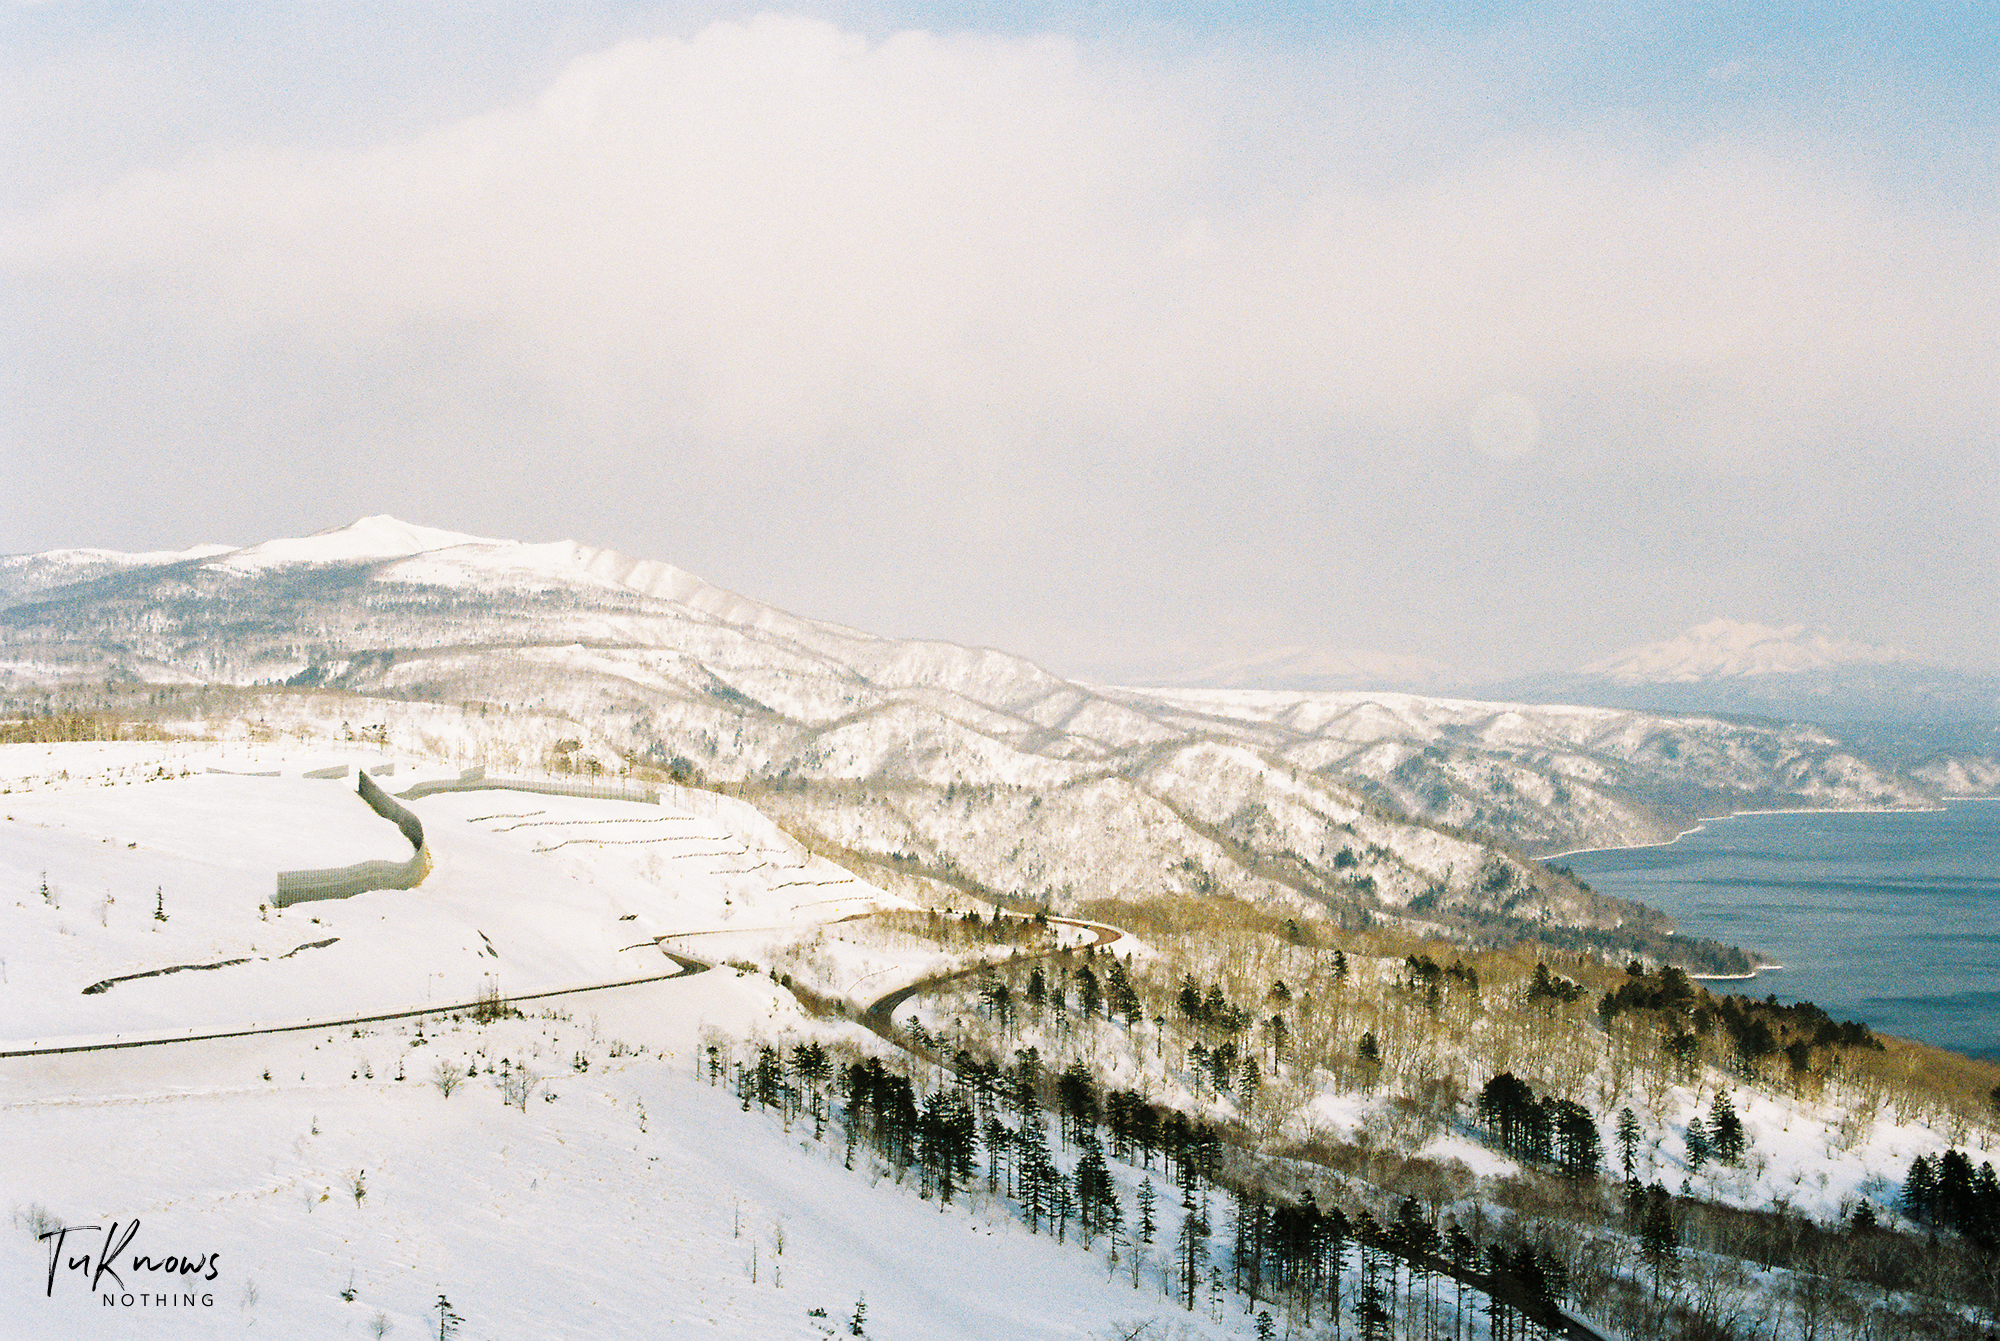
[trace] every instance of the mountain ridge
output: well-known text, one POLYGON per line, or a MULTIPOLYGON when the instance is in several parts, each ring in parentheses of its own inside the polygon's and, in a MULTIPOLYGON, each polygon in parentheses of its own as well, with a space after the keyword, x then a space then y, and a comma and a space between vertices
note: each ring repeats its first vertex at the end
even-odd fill
POLYGON ((111 572, 0 605, 0 697, 21 712, 63 703, 112 712, 181 698, 164 686, 227 686, 285 729, 320 731, 358 715, 506 767, 644 770, 738 790, 812 840, 872 863, 1021 905, 1067 909, 1130 892, 1235 898, 1348 920, 1416 916, 1471 936, 1573 933, 1585 942, 1669 952, 1663 918, 1595 896, 1529 854, 1667 840, 1697 816, 1735 807, 1926 807, 1966 772, 1879 766, 1821 728, 1376 691, 1113 689, 1072 681, 1004 651, 873 635, 783 612, 663 564, 565 541, 528 545, 371 519, 310 538, 111 572))

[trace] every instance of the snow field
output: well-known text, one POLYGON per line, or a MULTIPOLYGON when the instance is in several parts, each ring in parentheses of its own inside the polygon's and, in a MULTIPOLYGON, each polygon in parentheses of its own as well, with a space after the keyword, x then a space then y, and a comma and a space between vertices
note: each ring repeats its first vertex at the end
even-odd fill
POLYGON ((1246 1336, 1250 1323, 1233 1312, 1221 1326, 1170 1306, 1151 1277, 1110 1279, 1106 1256, 1031 1234, 977 1193, 946 1209, 859 1166, 844 1172, 836 1128, 823 1143, 693 1078, 696 1039, 717 1029, 803 1036, 812 1028, 766 980, 723 972, 586 995, 559 1004, 572 1018, 426 1022, 420 1047, 414 1025, 172 1045, 147 1050, 0 1060, 0 1186, 17 1219, 0 1265, 0 1335, 108 1338, 268 1333, 284 1336, 366 1336, 379 1311, 399 1337, 425 1336, 440 1291, 466 1319, 465 1338, 621 1338, 677 1334, 813 1338, 850 1313, 865 1295, 869 1336, 893 1338, 1096 1338, 1124 1320, 1160 1317, 1159 1338, 1246 1336), (211 1307, 107 1308, 66 1277, 48 1294, 46 1254, 23 1225, 33 1205, 76 1225, 141 1220, 140 1245, 157 1253, 221 1254, 211 1307), (447 1100, 428 1079, 439 1060, 527 1063, 548 1082, 522 1111, 505 1105, 484 1068, 447 1100), (363 1064, 376 1078, 348 1079, 363 1064))
MULTIPOLYGON (((784 938, 822 922, 910 905, 803 851, 751 806, 703 794, 702 815, 659 805, 490 790, 438 794, 406 803, 424 822, 434 870, 418 887, 268 909, 277 871, 408 857, 408 842, 355 795, 353 779, 304 779, 299 772, 324 765, 326 752, 189 752, 183 747, 0 747, 0 767, 17 751, 33 751, 34 766, 72 774, 55 787, 4 799, 0 849, 0 1049, 336 1019, 473 1000, 486 988, 521 994, 677 972, 657 942, 669 934, 747 926, 784 938), (181 772, 146 784, 118 785, 114 770, 157 771, 166 748, 181 772), (280 771, 280 777, 209 774, 218 764, 280 771), (112 978, 128 978, 94 994, 82 989, 112 978)), ((388 783, 406 789, 425 774, 407 764, 388 783)))

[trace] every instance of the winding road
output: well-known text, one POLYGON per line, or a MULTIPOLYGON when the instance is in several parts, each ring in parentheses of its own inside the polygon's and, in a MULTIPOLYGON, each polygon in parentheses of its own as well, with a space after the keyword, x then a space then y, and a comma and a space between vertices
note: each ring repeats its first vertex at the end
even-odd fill
MULTIPOLYGON (((867 1007, 860 1018, 862 1024, 887 1040, 910 1051, 909 1042, 899 1036, 894 1026, 893 1012, 912 996, 950 982, 980 974, 991 966, 987 961, 972 966, 935 975, 895 990, 881 997, 867 1007)), ((1115 927, 1072 919, 1050 917, 1049 924, 1075 927, 1096 933, 1096 939, 1088 944, 1097 948, 1122 939, 1125 933, 1115 927)), ((1045 958, 1081 947, 1075 946, 1056 948, 1030 958, 1045 958)))

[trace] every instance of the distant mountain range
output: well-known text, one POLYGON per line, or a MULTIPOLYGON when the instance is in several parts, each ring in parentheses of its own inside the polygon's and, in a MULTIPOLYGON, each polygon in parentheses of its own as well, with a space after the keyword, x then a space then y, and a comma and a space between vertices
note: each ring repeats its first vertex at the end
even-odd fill
MULTIPOLYGON (((314 536, 156 555, 68 551, 0 560, 0 715, 78 708, 163 719, 253 720, 260 730, 330 733, 367 725, 421 749, 515 767, 628 771, 699 780, 744 794, 821 851, 883 880, 916 881, 1014 903, 1071 908, 1135 893, 1232 894, 1270 908, 1429 920, 1489 938, 1570 928, 1578 943, 1688 956, 1657 914, 1596 896, 1528 854, 1663 840, 1704 813, 1771 807, 1910 807, 2000 784, 2000 757, 1929 749, 1915 736, 1875 752, 1817 727, 1592 707, 1544 706, 1375 691, 1111 688, 1071 681, 1003 651, 884 637, 785 613, 669 566, 567 541, 535 544, 470 536, 374 517, 314 536)), ((1272 664, 1303 675, 1334 672, 1303 658, 1272 664)))
POLYGON ((1533 703, 1568 703, 1674 712, 1703 712, 1837 723, 2000 723, 2000 674, 1954 668, 1896 648, 1839 639, 1799 624, 1777 627, 1719 618, 1692 628, 1677 636, 1627 649, 1568 671, 1552 671, 1505 679, 1469 674, 1432 659, 1371 652, 1346 653, 1295 647, 1160 679, 1169 686, 1282 690, 1391 689, 1533 703))
POLYGON ((1491 688, 1532 701, 1588 702, 1671 711, 1702 711, 1840 723, 2000 723, 2000 675, 1957 669, 1895 648, 1841 640, 1796 624, 1777 628, 1725 619, 1704 623, 1676 637, 1638 647, 1587 664, 1574 673, 1533 676, 1491 688))

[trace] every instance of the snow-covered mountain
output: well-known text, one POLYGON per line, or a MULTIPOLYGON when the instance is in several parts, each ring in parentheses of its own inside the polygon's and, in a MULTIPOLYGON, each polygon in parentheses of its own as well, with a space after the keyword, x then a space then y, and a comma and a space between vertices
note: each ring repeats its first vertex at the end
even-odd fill
POLYGON ((1922 665, 1924 660, 1902 649, 1837 639, 1798 623, 1779 627, 1718 618, 1670 638, 1634 647, 1581 666, 1579 674, 1600 676, 1620 684, 1681 683, 1728 678, 1804 673, 1848 666, 1922 665))
POLYGON ((231 552, 234 547, 218 544, 200 544, 185 550, 128 553, 96 548, 65 549, 35 554, 0 556, 0 605, 12 604, 49 589, 135 568, 159 567, 231 552))
POLYGON ((1459 669, 1431 658, 1367 651, 1285 648, 1144 680, 1171 688, 1285 691, 1396 691, 1544 704, 1586 704, 1679 713, 1718 713, 1845 723, 2000 723, 2000 675, 1952 667, 1898 648, 1845 639, 1799 624, 1775 626, 1723 618, 1697 625, 1676 636, 1628 648, 1569 671, 1540 672, 1507 680, 1459 669))
POLYGON ((1898 648, 1843 639, 1801 624, 1775 626, 1717 618, 1670 638, 1633 647, 1593 661, 1570 673, 1545 674, 1480 687, 1477 693, 1542 702, 1579 702, 1674 712, 1714 712, 1830 722, 1973 723, 2000 721, 2000 675, 1952 667, 1898 648))
POLYGON ((1059 907, 1131 893, 1232 893, 1274 907, 1322 907, 1350 917, 1385 908, 1502 922, 1529 918, 1655 935, 1664 922, 1596 898, 1517 853, 1662 840, 1700 813, 1768 806, 1920 806, 1935 798, 1935 786, 1865 759, 1825 730, 1595 708, 1541 707, 1381 692, 1109 689, 1066 680, 1014 655, 935 641, 889 639, 789 614, 661 564, 569 542, 534 544, 469 536, 375 517, 311 537, 115 565, 0 605, 0 695, 38 710, 52 686, 78 705, 173 712, 165 686, 228 685, 253 693, 266 723, 309 732, 360 719, 499 765, 656 769, 737 787, 830 854, 990 896, 1059 907))

